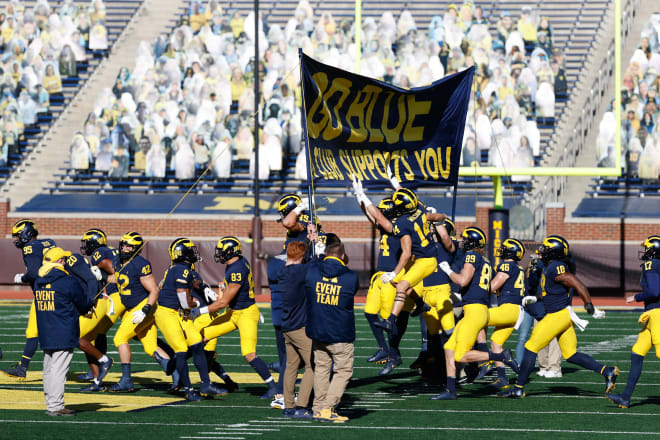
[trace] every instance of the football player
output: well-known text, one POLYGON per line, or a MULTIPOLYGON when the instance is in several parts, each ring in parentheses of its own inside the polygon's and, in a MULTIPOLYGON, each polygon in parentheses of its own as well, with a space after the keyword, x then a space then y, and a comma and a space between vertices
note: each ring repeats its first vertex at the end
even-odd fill
POLYGON ((178 381, 174 375, 174 362, 169 363, 170 357, 157 343, 157 329, 155 325, 153 312, 158 298, 159 290, 153 275, 150 262, 139 255, 145 243, 141 235, 136 232, 128 232, 121 237, 119 244, 119 261, 115 262, 114 273, 108 276, 108 281, 116 283, 125 311, 122 315, 122 321, 114 337, 114 343, 118 350, 122 366, 122 376, 119 382, 108 388, 112 392, 131 392, 135 390, 131 376, 131 353, 129 341, 137 336, 143 346, 146 353, 157 361, 168 375, 173 374, 173 383, 178 381))
POLYGON ((282 252, 286 253, 286 246, 293 241, 304 241, 307 237, 307 226, 310 221, 308 201, 295 194, 285 194, 278 200, 278 212, 280 216, 280 222, 287 231, 286 238, 282 252))
POLYGON ((608 393, 607 397, 621 408, 629 408, 630 400, 637 382, 641 374, 644 356, 655 345, 656 355, 660 359, 660 235, 650 235, 642 244, 642 249, 639 256, 643 262, 641 282, 642 292, 626 298, 626 303, 643 302, 645 311, 637 321, 644 326, 632 348, 630 369, 627 383, 623 393, 618 395, 608 393))
POLYGON ((584 302, 586 311, 597 319, 603 318, 606 314, 593 306, 589 292, 582 282, 571 272, 568 264, 564 261, 568 255, 568 249, 567 242, 561 238, 549 236, 545 239, 539 248, 539 255, 545 265, 540 282, 544 306, 546 314, 533 329, 531 337, 525 345, 525 350, 518 377, 515 385, 499 393, 501 397, 521 398, 525 397, 524 387, 535 364, 538 351, 549 343, 553 338, 557 337, 563 358, 572 363, 601 374, 605 378, 607 394, 614 388, 619 370, 617 366, 605 366, 596 361, 589 355, 577 351, 577 340, 569 309, 570 303, 569 289, 573 287, 584 302))
POLYGON ((504 362, 517 372, 518 368, 509 349, 501 353, 490 353, 471 349, 477 340, 477 335, 486 325, 488 321, 488 308, 490 291, 491 267, 487 259, 482 255, 486 245, 486 235, 479 227, 472 226, 465 229, 462 234, 462 244, 464 252, 464 264, 460 273, 454 272, 447 261, 440 263, 440 269, 448 275, 451 280, 460 286, 463 305, 463 316, 445 345, 445 351, 447 378, 447 385, 445 391, 431 398, 431 400, 456 400, 456 363, 461 363, 484 361, 489 359, 504 362))
MULTIPOLYGON (((38 276, 38 271, 42 264, 43 256, 46 249, 55 246, 55 242, 50 239, 38 239, 39 234, 36 225, 32 220, 24 219, 15 223, 12 228, 12 238, 16 247, 21 249, 24 263, 26 267, 26 273, 15 274, 14 281, 17 285, 25 283, 30 284, 34 292, 34 284, 38 276)), ((10 369, 0 369, 3 373, 21 380, 26 380, 27 372, 31 359, 38 347, 38 331, 37 327, 35 305, 33 301, 30 307, 28 322, 26 330, 26 340, 22 357, 19 363, 14 367, 10 369)))
MULTIPOLYGON (((525 273, 518 263, 522 260, 525 252, 523 243, 513 237, 503 240, 501 247, 496 250, 496 256, 500 257, 501 261, 496 267, 496 273, 490 283, 491 291, 496 293, 498 298, 498 307, 488 309, 488 326, 494 326, 495 329, 491 336, 491 353, 502 353, 504 344, 511 335, 522 311, 521 305, 526 293, 525 286, 525 273)), ((497 380, 491 385, 501 388, 508 384, 503 362, 496 361, 497 380)))
MULTIPOLYGON (((384 330, 375 324, 379 321, 379 314, 383 320, 389 317, 396 293, 396 288, 390 283, 383 283, 381 277, 384 273, 392 271, 397 265, 401 256, 401 249, 400 240, 383 230, 380 226, 376 225, 380 233, 379 250, 376 271, 372 276, 369 289, 367 293, 365 305, 365 316, 371 328, 379 348, 372 356, 367 359, 368 362, 381 363, 385 362, 390 354, 390 350, 384 336, 384 330)), ((394 206, 390 198, 384 198, 378 203, 378 208, 387 219, 393 219, 393 210, 394 206)))
MULTIPOLYGON (((237 383, 233 381, 228 374, 217 360, 217 355, 215 351, 217 343, 217 338, 207 342, 204 347, 204 350, 207 360, 209 371, 213 372, 224 381, 224 387, 229 393, 237 391, 239 387, 237 383)), ((210 286, 206 284, 196 270, 194 265, 191 266, 193 272, 194 280, 192 294, 193 298, 198 301, 201 307, 208 306, 218 299, 218 292, 214 291, 210 286)), ((224 282, 220 286, 220 290, 224 290, 224 282)), ((191 354, 189 349, 189 356, 191 354)))
POLYGON ((396 319, 404 308, 406 300, 416 286, 425 278, 436 270, 437 265, 435 244, 430 230, 429 221, 434 222, 444 221, 446 215, 438 213, 426 212, 420 209, 417 197, 412 190, 400 187, 392 194, 392 201, 394 205, 394 220, 387 219, 365 194, 361 182, 353 178, 353 188, 359 203, 364 206, 365 210, 385 232, 393 235, 401 241, 402 256, 394 270, 385 273, 380 277, 383 283, 392 283, 396 285, 396 293, 390 316, 385 321, 377 323, 387 331, 396 333, 396 319))
MULTIPOLYGON (((98 270, 101 277, 103 293, 97 300, 95 309, 97 313, 93 316, 99 318, 97 322, 87 321, 85 326, 81 326, 81 338, 93 342, 95 347, 104 355, 107 351, 107 333, 116 322, 125 310, 115 283, 108 282, 108 276, 114 273, 114 265, 118 260, 119 251, 112 247, 108 246, 107 236, 101 229, 93 228, 86 231, 81 238, 80 252, 91 259, 92 270, 98 270)), ((78 380, 92 380, 96 376, 91 367, 89 372, 78 376, 78 380)), ((96 362, 94 358, 87 356, 91 366, 96 362)), ((87 391, 96 391, 93 386, 87 391)))
MULTIPOLYGON (((90 313, 79 317, 80 336, 78 348, 85 353, 89 363, 93 381, 90 385, 80 391, 102 392, 105 388, 102 384, 102 380, 107 374, 113 364, 113 360, 91 343, 94 339, 95 329, 106 319, 107 307, 106 300, 99 298, 101 274, 97 267, 91 267, 84 256, 66 251, 64 269, 70 274, 78 278, 81 284, 85 289, 87 295, 95 306, 90 313)), ((45 254, 44 263, 53 263, 45 254)))
POLYGON ((256 355, 257 335, 257 330, 260 319, 260 313, 254 298, 254 286, 251 267, 242 255, 241 244, 237 237, 225 236, 218 241, 214 255, 216 262, 226 265, 224 279, 226 286, 222 295, 210 305, 194 309, 192 313, 196 328, 200 330, 205 341, 214 339, 238 329, 240 336, 241 354, 268 386, 268 391, 260 398, 271 399, 277 394, 277 386, 270 373, 267 364, 256 355), (222 313, 217 313, 223 309, 227 310, 222 313))
POLYGON ((200 304, 192 299, 194 280, 192 265, 201 260, 195 244, 187 238, 178 238, 171 243, 168 250, 172 265, 166 270, 158 298, 158 306, 155 312, 155 323, 175 353, 174 357, 180 383, 183 387, 186 399, 190 401, 200 400, 200 396, 224 395, 228 392, 212 384, 210 380, 207 361, 200 332, 196 329, 189 311, 200 304), (194 363, 200 375, 201 385, 199 395, 191 385, 188 368, 187 355, 189 349, 192 354, 194 363))

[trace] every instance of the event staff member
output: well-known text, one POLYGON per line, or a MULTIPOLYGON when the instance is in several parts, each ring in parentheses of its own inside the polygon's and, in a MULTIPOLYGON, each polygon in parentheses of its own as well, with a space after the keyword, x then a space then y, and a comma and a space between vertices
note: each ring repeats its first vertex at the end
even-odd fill
MULTIPOLYGON (((308 320, 306 328, 307 337, 311 337, 314 363, 314 389, 313 416, 316 421, 342 423, 348 421, 348 418, 337 414, 334 408, 339 403, 353 372, 355 331, 354 308, 354 298, 359 286, 357 274, 346 266, 347 258, 343 243, 334 240, 327 244, 324 259, 309 266, 305 281, 305 288, 308 304, 308 320), (330 381, 331 369, 335 374, 330 381)), ((310 225, 308 235, 313 241, 316 239, 314 226, 310 225)))
POLYGON ((80 330, 79 325, 79 316, 87 313, 93 308, 93 302, 85 293, 84 289, 76 277, 69 275, 64 268, 65 260, 72 253, 53 246, 45 255, 35 283, 35 305, 39 342, 44 351, 43 374, 43 382, 46 405, 48 416, 73 416, 76 412, 64 407, 64 394, 66 378, 73 356, 73 349, 79 345, 80 330))
POLYGON ((306 335, 307 315, 307 299, 304 288, 308 265, 302 263, 308 247, 302 242, 291 242, 287 247, 287 257, 286 264, 278 274, 278 283, 282 301, 281 325, 284 337, 287 362, 283 380, 284 406, 283 416, 296 419, 312 419, 312 413, 308 408, 309 400, 314 384, 314 378, 311 360, 312 340, 306 335), (296 403, 295 394, 295 385, 299 367, 304 362, 305 369, 296 403))

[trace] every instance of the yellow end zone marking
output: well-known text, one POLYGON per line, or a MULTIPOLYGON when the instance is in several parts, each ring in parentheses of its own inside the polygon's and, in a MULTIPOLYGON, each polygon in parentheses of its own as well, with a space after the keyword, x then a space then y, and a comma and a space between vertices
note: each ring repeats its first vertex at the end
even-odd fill
MULTIPOLYGON (((154 384, 171 383, 171 378, 161 371, 139 371, 132 373, 132 379, 136 386, 142 384, 146 386, 154 384)), ((0 385, 8 385, 25 384, 38 385, 42 384, 42 371, 28 371, 27 380, 21 382, 17 379, 0 373, 0 385)), ((230 373, 229 374, 234 381, 240 384, 263 384, 263 380, 255 373, 230 373)), ((88 382, 73 380, 78 374, 85 373, 81 371, 74 372, 70 371, 68 376, 67 385, 84 387, 88 382)), ((121 376, 120 372, 110 372, 104 380, 105 384, 118 382, 121 376)), ((199 374, 195 371, 190 371, 190 378, 193 385, 198 385, 200 381, 199 374)), ((273 373, 274 380, 278 381, 279 373, 273 373)), ((0 404, 4 403, 0 398, 0 404)))
MULTIPOLYGON (((139 393, 133 394, 93 393, 88 394, 67 392, 64 399, 67 407, 79 411, 91 411, 122 412, 168 404, 184 400, 180 397, 162 397, 140 396, 139 393)), ((44 396, 43 392, 37 391, 11 390, 0 390, 0 410, 45 410, 44 396)))

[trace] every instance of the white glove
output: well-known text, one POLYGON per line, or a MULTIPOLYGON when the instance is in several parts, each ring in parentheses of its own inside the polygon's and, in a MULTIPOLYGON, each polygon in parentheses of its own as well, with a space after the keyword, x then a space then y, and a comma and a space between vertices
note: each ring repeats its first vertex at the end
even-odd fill
POLYGON ((108 297, 109 305, 108 304, 108 309, 106 314, 109 316, 114 316, 115 314, 115 310, 114 303, 111 297, 108 297))
POLYGON ((308 200, 306 198, 301 200, 303 201, 292 211, 296 213, 296 215, 300 215, 301 213, 309 208, 308 200))
POLYGON ((209 287, 206 287, 203 292, 206 300, 208 303, 212 303, 216 301, 218 298, 218 294, 214 290, 209 287))
POLYGON ((24 275, 25 274, 19 273, 14 276, 14 283, 17 284, 21 284, 23 283, 22 279, 24 275))
POLYGON ((142 310, 139 310, 132 313, 132 323, 135 324, 140 324, 145 319, 146 315, 142 310))
POLYGON ((102 280, 102 276, 101 271, 97 266, 91 266, 90 268, 95 277, 98 281, 100 281, 102 280))
POLYGON ((577 314, 573 310, 572 306, 568 306, 567 308, 569 312, 569 315, 572 321, 575 325, 580 331, 584 331, 588 325, 590 321, 579 318, 577 314))
POLYGON ((431 206, 426 206, 426 208, 427 212, 432 213, 436 213, 438 212, 437 209, 431 206))
POLYGON ((536 296, 528 295, 529 296, 525 296, 522 300, 522 305, 525 306, 536 303, 537 302, 537 298, 536 296))
POLYGON ((265 321, 264 317, 261 313, 260 311, 259 318, 259 323, 261 324, 265 323, 265 321))
POLYGON ((389 163, 387 167, 386 167, 388 175, 388 179, 389 179, 392 186, 395 190, 401 188, 400 182, 398 180, 392 173, 389 163))
POLYGON ((453 303, 460 301, 462 301, 462 295, 459 293, 455 292, 451 292, 451 296, 452 302, 453 303))
POLYGON ((372 203, 365 193, 361 181, 357 179, 354 174, 353 179, 353 187, 354 193, 358 201, 358 203, 363 204, 365 208, 372 204, 372 203))
POLYGON ((594 306, 594 311, 593 315, 592 315, 594 319, 604 319, 606 315, 606 312, 594 306))
POLYGON ((381 275, 381 280, 383 284, 387 284, 394 280, 397 274, 394 272, 386 272, 381 275))
POLYGON ((444 272, 449 276, 454 272, 451 268, 448 262, 444 261, 439 264, 440 269, 444 272))
POLYGON ((315 253, 317 256, 320 255, 324 255, 325 253, 326 248, 325 244, 320 241, 317 241, 315 244, 315 253))

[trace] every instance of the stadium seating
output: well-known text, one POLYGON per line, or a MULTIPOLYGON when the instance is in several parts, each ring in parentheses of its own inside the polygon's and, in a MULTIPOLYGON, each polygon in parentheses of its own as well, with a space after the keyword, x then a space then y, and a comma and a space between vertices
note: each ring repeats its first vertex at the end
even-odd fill
MULTIPOLYGON (((559 51, 553 52, 564 66, 567 90, 575 85, 581 69, 593 44, 606 9, 608 2, 603 0, 588 1, 577 4, 566 0, 552 0, 537 4, 534 10, 538 16, 547 17, 551 26, 553 47, 559 51), (575 26, 576 16, 580 21, 580 26, 575 26)), ((174 171, 168 168, 161 178, 146 177, 144 172, 133 168, 134 161, 131 157, 127 172, 118 178, 105 171, 67 169, 61 170, 48 188, 52 193, 69 192, 184 192, 203 168, 198 166, 195 175, 177 179, 174 171)), ((405 1, 363 1, 363 24, 376 23, 386 11, 409 10, 416 21, 417 32, 426 34, 436 15, 441 19, 451 5, 448 1, 405 1)), ((231 175, 224 178, 216 178, 206 174, 196 192, 228 191, 245 192, 252 188, 249 158, 234 156, 231 160, 231 175)), ((553 134, 555 121, 560 118, 567 103, 567 96, 557 92, 554 101, 554 111, 552 116, 534 114, 534 109, 527 118, 539 129, 540 140, 532 162, 535 166, 542 165, 549 142, 553 134)), ((267 192, 295 191, 305 188, 305 181, 295 178, 296 153, 291 153, 285 158, 282 168, 261 173, 263 190, 267 192)), ((510 13, 514 23, 529 2, 494 2, 476 1, 473 6, 482 8, 491 39, 495 37, 500 18, 510 13)), ((296 0, 260 2, 262 16, 267 18, 269 27, 277 25, 283 30, 295 14, 299 4, 296 0)), ((337 26, 341 26, 342 21, 352 22, 355 3, 348 1, 313 1, 309 4, 314 13, 314 23, 326 13, 331 13, 337 26)), ((476 195, 487 198, 492 196, 492 185, 488 178, 460 178, 459 195, 476 195)), ((223 4, 222 18, 228 21, 235 13, 242 17, 246 31, 253 26, 246 17, 253 9, 253 1, 239 0, 223 4)), ((527 197, 532 184, 529 179, 506 179, 505 194, 518 198, 527 197)), ((173 32, 189 21, 195 7, 208 7, 205 3, 191 1, 181 12, 181 17, 173 19, 171 26, 173 32)), ((501 165, 496 156, 501 156, 497 150, 481 150, 478 159, 481 164, 513 166, 506 158, 501 165)), ((466 141, 475 134, 475 117, 472 111, 466 129, 466 141)), ((332 193, 344 191, 345 188, 329 186, 322 190, 332 193)), ((525 46, 527 58, 531 54, 533 47, 525 46)), ((230 112, 236 112, 235 103, 230 112)))
MULTIPOLYGON (((90 48, 89 37, 81 48, 81 53, 76 54, 75 68, 61 75, 61 93, 51 95, 45 94, 46 102, 38 104, 39 110, 35 124, 7 133, 4 121, 0 130, 1 135, 0 148, 0 187, 26 155, 31 152, 101 61, 142 2, 138 0, 113 0, 115 1, 96 2, 99 6, 99 14, 104 7, 105 15, 102 21, 107 41, 107 49, 95 47, 96 39, 90 48), (7 139, 15 141, 10 144, 7 139)), ((73 2, 65 0, 57 0, 48 2, 29 0, 20 2, 12 1, 2 7, 2 12, 9 16, 9 8, 14 7, 17 12, 23 14, 23 22, 18 22, 16 34, 24 30, 23 25, 36 15, 37 7, 41 8, 47 5, 50 9, 50 15, 46 15, 50 27, 55 23, 62 23, 62 32, 79 31, 74 23, 64 21, 64 17, 84 14, 89 21, 91 15, 90 2, 73 2)), ((20 96, 13 96, 16 90, 27 90, 32 97, 36 97, 35 84, 28 88, 23 85, 11 89, 11 100, 6 97, 0 98, 0 105, 4 111, 13 105, 12 100, 20 101, 20 96)), ((40 54, 44 54, 47 49, 48 53, 54 60, 53 64, 59 73, 58 65, 62 62, 60 48, 45 45, 40 54)), ((10 48, 14 48, 14 39, 4 42, 3 64, 8 67, 12 65, 14 58, 9 52, 10 48)), ((19 113, 16 117, 19 128, 23 125, 19 113)), ((63 33, 58 38, 68 39, 63 33)), ((27 48, 23 47, 23 57, 27 48)), ((35 41, 28 40, 28 45, 35 41)))
MULTIPOLYGON (((615 212, 605 206, 624 206, 616 201, 625 197, 643 198, 660 196, 660 139, 658 111, 660 100, 657 96, 660 85, 660 42, 660 14, 654 14, 642 30, 638 47, 624 69, 622 77, 622 165, 624 177, 612 178, 598 177, 593 179, 587 190, 587 196, 574 213, 575 217, 592 215, 595 207, 602 206, 599 216, 618 216, 620 212, 615 212)), ((615 165, 615 119, 613 102, 600 123, 596 145, 596 158, 600 167, 611 167, 615 165)), ((651 205, 647 203, 627 205, 627 209, 632 215, 653 214, 647 208, 651 205)))

